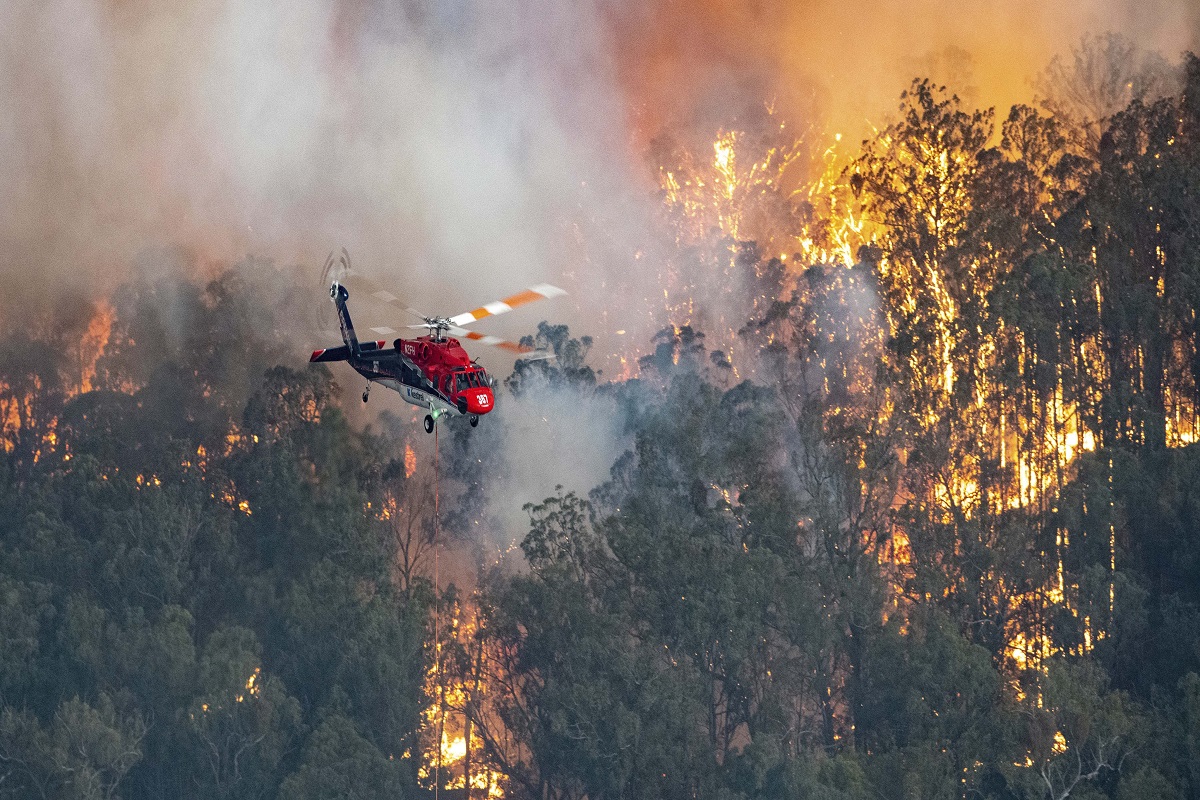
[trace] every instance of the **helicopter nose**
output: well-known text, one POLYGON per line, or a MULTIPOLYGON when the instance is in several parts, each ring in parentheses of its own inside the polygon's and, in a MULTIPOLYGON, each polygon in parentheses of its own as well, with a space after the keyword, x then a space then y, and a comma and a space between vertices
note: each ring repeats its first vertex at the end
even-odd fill
POLYGON ((494 396, 491 388, 476 388, 465 393, 467 404, 468 413, 477 415, 486 414, 492 410, 494 403, 494 396))

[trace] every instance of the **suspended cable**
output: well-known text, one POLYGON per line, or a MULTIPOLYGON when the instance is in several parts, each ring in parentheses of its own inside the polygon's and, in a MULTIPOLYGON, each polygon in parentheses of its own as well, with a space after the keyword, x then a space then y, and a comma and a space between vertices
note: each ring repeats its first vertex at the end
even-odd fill
POLYGON ((435 497, 433 525, 434 573, 434 636, 435 670, 438 681, 437 755, 435 765, 434 798, 437 800, 440 787, 440 769, 442 758, 444 735, 445 703, 444 679, 441 662, 440 621, 439 544, 439 461, 438 430, 439 426, 434 426, 434 481, 435 497))

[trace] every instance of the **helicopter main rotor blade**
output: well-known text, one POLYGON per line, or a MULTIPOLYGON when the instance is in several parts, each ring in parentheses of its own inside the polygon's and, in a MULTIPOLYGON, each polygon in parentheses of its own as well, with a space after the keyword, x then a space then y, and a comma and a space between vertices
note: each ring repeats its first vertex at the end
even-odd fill
MULTIPOLYGON (((352 268, 349 263, 349 257, 343 248, 341 257, 335 261, 332 254, 327 261, 326 274, 330 273, 330 266, 336 263, 338 268, 335 279, 355 293, 363 293, 377 300, 400 308, 426 324, 407 327, 431 329, 439 323, 441 328, 457 336, 522 354, 539 352, 535 348, 525 347, 497 337, 480 334, 465 330, 463 326, 487 317, 499 315, 532 302, 567 295, 566 290, 547 284, 539 284, 499 301, 492 302, 471 311, 448 318, 432 317, 408 306, 398 297, 352 268)), ((399 332, 394 328, 382 326, 370 328, 377 334, 387 336, 399 332)))
POLYGON ((379 301, 398 307, 419 319, 426 320, 431 317, 406 305, 401 299, 364 276, 352 268, 348 268, 345 272, 341 282, 354 292, 361 292, 379 301))
MULTIPOLYGON (((520 355, 542 352, 535 348, 519 344, 494 336, 472 331, 453 325, 449 325, 441 329, 454 336, 496 347, 520 355)), ((416 328, 425 326, 409 326, 416 328)))
POLYGON ((523 305, 540 300, 566 295, 566 290, 547 284, 540 284, 501 300, 486 304, 472 311, 457 315, 449 318, 451 325, 460 326, 466 325, 489 316, 494 316, 505 313, 523 305))

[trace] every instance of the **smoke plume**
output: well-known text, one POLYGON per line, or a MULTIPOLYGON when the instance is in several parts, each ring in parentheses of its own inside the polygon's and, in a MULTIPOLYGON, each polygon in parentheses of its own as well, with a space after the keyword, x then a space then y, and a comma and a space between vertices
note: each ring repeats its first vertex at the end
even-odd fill
POLYGON ((772 102, 799 127, 815 125, 858 133, 890 112, 900 89, 917 73, 932 72, 984 103, 1005 105, 1031 96, 1030 81, 1052 56, 1089 31, 1116 30, 1172 58, 1197 42, 1200 10, 1186 0, 1152 0, 1152 4, 1088 0, 1069 9, 1028 1, 1002 5, 971 3, 947 14, 944 3, 925 0, 900 6, 859 2, 589 2, 565 4, 457 2, 166 0, 16 0, 0 7, 0 158, 2 271, 12 295, 61 283, 98 293, 120 282, 139 253, 182 247, 199 266, 226 264, 249 253, 281 263, 317 265, 330 248, 343 244, 379 280, 396 284, 420 307, 449 314, 535 281, 560 282, 575 290, 582 326, 605 327, 594 311, 613 313, 654 288, 632 255, 650 247, 650 179, 639 148, 666 126, 703 138, 750 108, 772 102))

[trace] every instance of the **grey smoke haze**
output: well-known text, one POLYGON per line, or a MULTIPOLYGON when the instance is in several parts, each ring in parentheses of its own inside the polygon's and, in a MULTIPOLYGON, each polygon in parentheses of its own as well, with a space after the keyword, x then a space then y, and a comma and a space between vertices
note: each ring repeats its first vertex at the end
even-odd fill
POLYGON ((665 125, 692 126, 704 138, 744 108, 773 100, 802 125, 823 117, 833 127, 885 116, 908 79, 922 69, 967 73, 984 104, 1029 99, 1029 81, 1051 57, 1089 31, 1116 30, 1172 58, 1197 42, 1200 8, 1190 0, 1084 1, 1063 9, 1029 0, 1003 4, 922 0, 901 4, 833 0, 675 3, 598 0, 580 3, 345 0, 222 0, 97 2, 93 0, 12 0, 0 6, 0 269, 5 277, 34 275, 100 292, 123 278, 137 252, 165 246, 184 248, 199 264, 223 264, 249 253, 285 263, 319 264, 329 248, 344 244, 362 269, 405 290, 413 303, 449 314, 535 281, 561 282, 574 290, 580 313, 607 312, 607 325, 585 315, 575 328, 634 328, 611 317, 654 291, 654 273, 631 255, 650 246, 651 184, 639 147, 665 125))
POLYGON ((119 281, 136 252, 165 245, 182 246, 201 263, 226 263, 248 253, 313 265, 314 274, 328 248, 344 244, 378 279, 402 284, 419 304, 450 313, 537 281, 560 281, 579 264, 580 226, 604 216, 633 220, 622 106, 602 41, 605 28, 594 7, 575 3, 564 9, 470 3, 217 2, 18 2, 0 6, 0 168, 5 210, 0 221, 5 275, 33 273, 101 291, 119 281))
POLYGON ((518 544, 528 529, 529 517, 522 505, 556 495, 556 486, 585 498, 592 489, 609 479, 611 466, 632 442, 623 430, 624 422, 613 397, 571 387, 552 387, 534 380, 517 399, 507 395, 494 414, 481 420, 480 427, 466 435, 482 434, 501 453, 503 466, 488 482, 489 510, 497 525, 480 544, 490 549, 489 556, 497 555, 518 544))
POLYGON ((638 148, 664 125, 692 126, 703 137, 743 109, 773 99, 802 125, 822 116, 834 127, 885 116, 908 79, 922 68, 969 74, 983 104, 1029 99, 1029 81, 1051 57, 1088 32, 1112 29, 1173 58, 1198 41, 1200 7, 1190 0, 1084 1, 1068 8, 1025 0, 1004 4, 923 0, 901 4, 832 0, 674 3, 601 0, 580 3, 345 0, 222 0, 97 2, 93 0, 12 0, 0 6, 0 268, 5 277, 33 274, 98 292, 120 281, 137 253, 162 246, 182 247, 200 264, 223 264, 249 253, 284 263, 319 264, 330 247, 346 245, 360 267, 409 291, 412 302, 451 313, 533 281, 560 281, 575 291, 581 310, 614 312, 653 289, 654 273, 631 259, 649 243, 650 183, 638 148), (966 63, 946 48, 969 53, 966 63))

